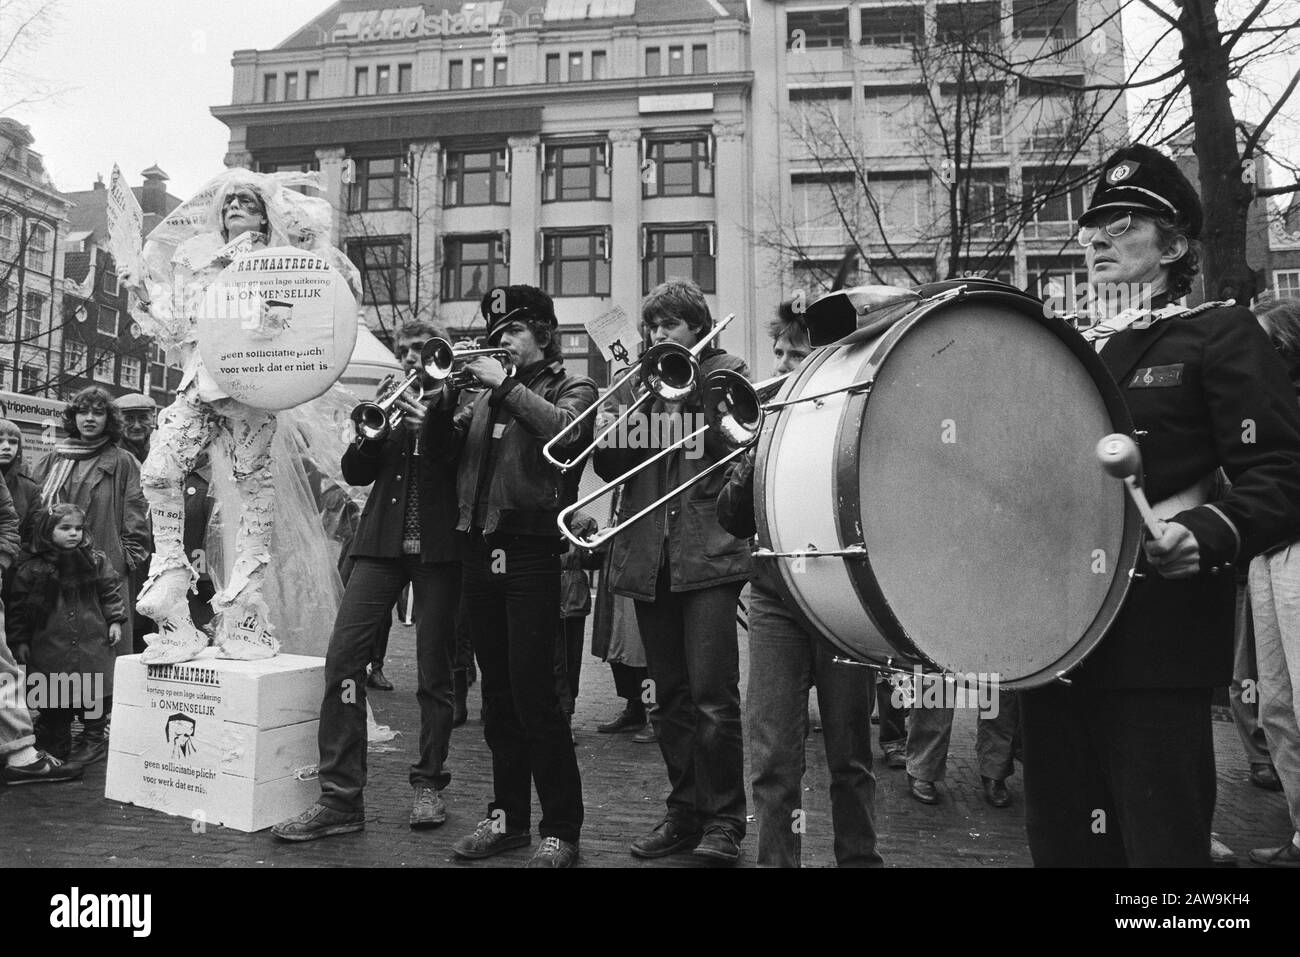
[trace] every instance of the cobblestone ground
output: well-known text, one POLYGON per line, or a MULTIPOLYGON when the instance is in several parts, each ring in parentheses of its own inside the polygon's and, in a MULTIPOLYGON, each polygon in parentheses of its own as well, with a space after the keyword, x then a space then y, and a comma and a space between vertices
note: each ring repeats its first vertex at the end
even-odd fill
MULTIPOLYGON (((397 690, 369 695, 377 720, 401 732, 396 740, 370 752, 366 831, 299 845, 280 844, 265 831, 250 835, 214 826, 196 835, 189 820, 104 800, 105 765, 96 765, 81 783, 0 790, 0 866, 209 867, 436 866, 508 867, 521 865, 531 852, 522 849, 467 866, 454 860, 450 845, 481 818, 491 794, 490 760, 482 733, 477 685, 471 689, 469 722, 453 733, 449 765, 454 781, 446 793, 450 820, 436 831, 412 832, 406 823, 412 796, 406 780, 418 734, 412 628, 394 625, 386 671, 397 690)), ((974 711, 957 711, 942 804, 928 808, 909 798, 905 773, 877 765, 879 846, 888 866, 901 867, 1028 866, 1019 772, 1010 781, 1014 804, 1000 811, 983 803, 974 752, 974 711)), ((628 855, 627 844, 660 821, 667 782, 657 746, 633 744, 630 734, 600 735, 594 729, 620 708, 608 667, 585 656, 575 725, 586 807, 581 863, 588 867, 701 867, 689 854, 645 863, 628 855)), ((1283 796, 1253 788, 1234 728, 1229 721, 1215 721, 1219 787, 1216 829, 1244 862, 1248 848, 1279 844, 1289 829, 1283 796)), ((827 774, 820 734, 813 733, 806 749, 804 866, 833 865, 827 774)), ((743 843, 742 866, 752 866, 756 839, 752 832, 743 843)), ((747 680, 747 643, 741 634, 742 690, 747 680)))

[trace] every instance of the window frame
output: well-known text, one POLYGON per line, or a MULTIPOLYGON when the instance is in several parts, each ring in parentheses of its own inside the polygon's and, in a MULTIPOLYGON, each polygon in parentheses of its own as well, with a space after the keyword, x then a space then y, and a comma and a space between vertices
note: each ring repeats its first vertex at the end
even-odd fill
POLYGON ((378 64, 375 68, 375 78, 374 95, 386 95, 392 91, 388 88, 391 86, 392 72, 392 67, 388 64, 378 64))
POLYGON ((642 199, 692 196, 714 196, 716 188, 711 134, 704 132, 667 135, 651 135, 646 138, 644 161, 652 162, 655 173, 654 184, 642 181, 642 199), (665 192, 665 169, 670 165, 685 165, 688 161, 680 159, 664 160, 661 155, 664 147, 689 143, 692 147, 691 168, 691 189, 687 192, 665 192), (707 190, 700 186, 707 169, 708 186, 707 190))
POLYGON ((409 182, 403 168, 405 160, 404 154, 383 156, 363 157, 355 158, 356 170, 355 182, 351 184, 349 208, 349 212, 366 212, 400 210, 410 209, 410 195, 409 182), (391 180, 393 191, 392 203, 388 205, 371 205, 371 182, 391 180), (393 172, 377 175, 371 173, 371 163, 389 162, 393 163, 393 172))
POLYGON ((443 191, 443 204, 445 208, 479 207, 509 205, 511 186, 508 146, 448 150, 445 156, 443 191), (479 174, 488 173, 488 200, 482 203, 465 201, 465 175, 470 174, 479 174), (491 159, 485 167, 465 168, 464 159, 470 156, 487 156, 491 159), (456 198, 452 197, 452 188, 456 189, 456 198))
POLYGON ((611 200, 611 149, 608 139, 595 140, 554 141, 544 144, 542 177, 543 178, 543 203, 576 202, 605 202, 611 200), (561 195, 562 171, 585 168, 589 170, 588 187, 590 195, 571 197, 561 195), (584 163, 562 161, 556 162, 555 157, 563 152, 587 148, 590 158, 584 163))
POLYGON ((663 68, 662 48, 658 46, 644 48, 643 67, 644 76, 649 77, 659 77, 664 75, 663 68), (652 56, 655 69, 652 73, 650 67, 652 61, 652 56))
POLYGON ((411 261, 409 235, 350 237, 346 243, 346 253, 349 259, 358 270, 361 278, 364 305, 382 308, 408 304, 410 300, 411 261), (367 258, 367 251, 378 249, 393 250, 397 252, 396 261, 371 265, 367 258), (390 273, 378 288, 371 280, 371 273, 382 271, 390 273), (386 296, 391 288, 393 294, 391 298, 386 296))
POLYGON ((303 86, 303 100, 318 99, 320 90, 320 70, 309 70, 305 72, 303 86))
POLYGON ((466 89, 465 81, 466 77, 465 70, 465 60, 462 58, 448 60, 448 89, 455 90, 466 89))
POLYGON ((356 66, 354 70, 353 96, 363 96, 370 95, 370 71, 369 66, 356 66))
POLYGON ((20 371, 19 382, 19 392, 23 394, 33 393, 40 389, 40 380, 45 371, 38 365, 29 362, 24 363, 20 371))
POLYGON ((913 48, 923 46, 925 37, 924 8, 905 5, 884 5, 859 7, 860 46, 871 46, 913 48), (898 32, 867 32, 868 19, 873 16, 883 19, 887 13, 891 26, 899 26, 898 32), (911 19, 911 23, 898 21, 893 16, 901 12, 905 15, 905 20, 911 19))
POLYGON ((701 75, 709 73, 709 45, 707 44, 692 44, 691 49, 691 69, 690 71, 692 75, 701 75), (701 54, 703 58, 702 65, 700 61, 701 54))
POLYGON ((95 324, 96 330, 100 335, 119 338, 121 316, 115 307, 97 303, 95 324), (106 317, 112 315, 112 331, 106 331, 103 326, 106 317))
POLYGON ((849 9, 848 5, 832 9, 814 10, 789 10, 786 15, 786 50, 792 50, 794 31, 803 30, 803 49, 846 49, 850 43, 850 30, 849 9), (843 16, 843 32, 830 33, 830 28, 838 26, 839 15, 843 16), (829 22, 832 17, 836 18, 836 23, 829 22))
POLYGON ((299 84, 300 76, 298 72, 286 72, 284 75, 283 100, 287 102, 299 100, 299 84))
POLYGON ((144 392, 144 365, 142 360, 139 356, 123 354, 120 358, 118 381, 120 385, 140 392, 144 392), (128 369, 130 365, 135 365, 135 376, 128 381, 128 369))
POLYGON ((507 251, 507 234, 499 230, 481 233, 459 234, 447 234, 443 236, 441 280, 441 298, 443 302, 458 301, 479 301, 488 289, 508 283, 509 259, 507 251), (462 270, 468 266, 483 266, 481 293, 470 292, 462 288, 462 270), (482 260, 466 260, 463 255, 464 246, 482 243, 487 245, 487 258, 482 260))
POLYGON ((266 103, 279 102, 279 73, 263 73, 263 78, 262 101, 266 103))
POLYGON ((115 372, 114 351, 107 348, 100 347, 95 349, 95 357, 88 369, 91 378, 95 381, 107 384, 116 384, 115 372))
POLYGON ((591 80, 595 81, 609 79, 609 68, 608 51, 602 49, 591 51, 591 80))
POLYGON ((87 377, 88 370, 89 345, 81 339, 65 335, 63 345, 63 371, 65 375, 73 375, 87 377))
POLYGON ((1279 296, 1300 297, 1300 268, 1294 269, 1273 269, 1273 289, 1275 294, 1279 296), (1283 277, 1294 280, 1294 288, 1288 282, 1288 288, 1284 290, 1281 281, 1283 277))
POLYGON ((544 64, 544 82, 548 84, 557 84, 562 82, 562 61, 561 54, 552 52, 545 55, 544 64))
POLYGON ((609 298, 612 290, 612 235, 609 227, 599 226, 544 230, 542 234, 542 253, 541 270, 542 288, 554 298, 609 298), (566 275, 565 263, 587 263, 586 284, 582 291, 566 291, 562 289, 566 275), (587 240, 587 248, 583 256, 567 255, 564 249, 565 241, 587 240))
POLYGON ((43 331, 46 299, 39 291, 27 290, 23 302, 22 316, 18 329, 19 337, 23 342, 33 343, 42 335, 43 331), (33 309, 33 303, 38 304, 33 309))
MULTIPOLYGON (((691 275, 686 277, 694 281, 705 294, 715 294, 717 290, 717 271, 716 228, 709 224, 645 224, 643 228, 643 249, 642 253, 643 295, 649 294, 652 289, 676 275, 668 273, 665 263, 668 257, 662 247, 657 252, 654 247, 655 240, 668 236, 689 234, 692 238, 691 275), (707 283, 701 281, 699 262, 705 259, 710 262, 709 279, 707 283)), ((677 258, 682 254, 678 253, 671 258, 677 258)))

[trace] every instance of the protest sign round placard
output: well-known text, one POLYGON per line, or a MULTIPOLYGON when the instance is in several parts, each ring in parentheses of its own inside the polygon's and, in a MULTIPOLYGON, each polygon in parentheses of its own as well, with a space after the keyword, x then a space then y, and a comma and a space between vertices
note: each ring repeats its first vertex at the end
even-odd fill
POLYGON ((270 410, 288 409, 323 394, 338 379, 351 357, 356 337, 357 303, 343 276, 320 254, 285 246, 238 255, 208 287, 197 315, 199 348, 207 371, 227 395, 252 407, 270 410))

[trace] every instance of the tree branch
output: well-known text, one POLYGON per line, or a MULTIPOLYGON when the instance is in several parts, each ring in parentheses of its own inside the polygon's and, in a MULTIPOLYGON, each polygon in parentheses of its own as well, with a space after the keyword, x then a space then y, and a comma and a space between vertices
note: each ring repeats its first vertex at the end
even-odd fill
POLYGON ((1287 87, 1274 103, 1272 107, 1245 142, 1242 155, 1246 157, 1252 156, 1255 148, 1265 130, 1300 83, 1300 70, 1297 70, 1287 87))
MULTIPOLYGON (((1149 0, 1139 0, 1140 3, 1151 10, 1163 19, 1170 23, 1176 29, 1179 25, 1179 21, 1170 14, 1149 0)), ((1262 3, 1267 3, 1269 0, 1261 0, 1262 3)))
POLYGON ((1259 0, 1258 4, 1242 21, 1223 45, 1224 53, 1229 53, 1255 20, 1262 14, 1271 0, 1259 0))

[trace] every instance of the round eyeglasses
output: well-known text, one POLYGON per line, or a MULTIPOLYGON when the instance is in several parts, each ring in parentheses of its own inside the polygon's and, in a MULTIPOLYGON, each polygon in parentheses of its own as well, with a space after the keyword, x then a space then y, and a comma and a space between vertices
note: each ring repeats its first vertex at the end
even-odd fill
MULTIPOLYGON (((1130 227, 1132 223, 1132 213, 1125 213, 1113 219, 1104 225, 1105 232, 1112 238, 1116 238, 1124 234, 1130 227)), ((1077 236, 1078 243, 1084 247, 1091 245, 1096 237, 1099 227, 1095 225, 1081 226, 1078 231, 1077 236)))

